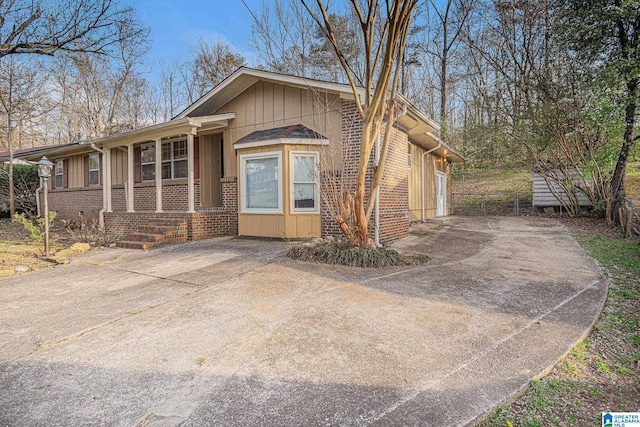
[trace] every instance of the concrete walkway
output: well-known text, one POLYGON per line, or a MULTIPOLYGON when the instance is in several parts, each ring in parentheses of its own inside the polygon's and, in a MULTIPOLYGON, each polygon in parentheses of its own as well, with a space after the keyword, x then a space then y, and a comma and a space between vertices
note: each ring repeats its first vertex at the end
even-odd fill
POLYGON ((418 267, 377 270, 353 269, 297 262, 284 257, 287 243, 224 238, 196 242, 144 252, 121 249, 100 249, 75 257, 69 265, 0 280, 0 426, 69 425, 151 426, 256 425, 467 425, 519 391, 533 378, 545 372, 586 334, 601 310, 608 286, 598 267, 556 221, 534 218, 451 218, 417 225, 398 248, 433 255, 431 263, 418 267))

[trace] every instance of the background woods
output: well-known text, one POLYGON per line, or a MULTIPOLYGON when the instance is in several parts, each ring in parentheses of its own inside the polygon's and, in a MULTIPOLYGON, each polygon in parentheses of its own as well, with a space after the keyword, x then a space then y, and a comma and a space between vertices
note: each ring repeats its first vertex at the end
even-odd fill
MULTIPOLYGON (((610 222, 616 223, 618 208, 625 200, 625 167, 638 156, 637 142, 640 2, 612 0, 561 0, 523 1, 489 0, 430 0, 417 3, 399 66, 398 92, 442 124, 441 138, 465 156, 468 169, 487 169, 496 166, 523 166, 579 178, 578 183, 566 182, 568 186, 582 185, 610 222)), ((266 1, 251 13, 254 17, 250 41, 256 56, 248 60, 224 40, 193 39, 187 61, 167 58, 156 64, 148 60, 149 30, 140 23, 134 8, 108 0, 93 2, 81 0, 59 2, 14 0, 0 4, 0 147, 13 151, 43 145, 68 143, 169 120, 241 65, 306 77, 366 86, 382 75, 382 68, 367 69, 367 50, 358 13, 346 3, 330 3, 324 20, 317 21, 299 0, 266 1), (335 39, 327 38, 326 25, 330 26, 335 39)), ((387 16, 386 11, 377 17, 375 30, 381 30, 387 16)))

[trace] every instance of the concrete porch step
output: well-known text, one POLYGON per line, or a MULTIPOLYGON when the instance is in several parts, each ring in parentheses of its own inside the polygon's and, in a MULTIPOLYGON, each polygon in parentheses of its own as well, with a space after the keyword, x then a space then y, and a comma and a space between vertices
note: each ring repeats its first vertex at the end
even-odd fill
POLYGON ((166 236, 164 233, 160 234, 151 233, 145 232, 138 232, 136 233, 131 233, 126 236, 127 240, 129 241, 152 242, 159 242, 165 240, 166 236))
POLYGON ((121 241, 116 242, 116 246, 118 247, 130 249, 138 249, 147 250, 152 248, 156 246, 157 245, 153 242, 130 241, 125 240, 121 240, 121 241))
POLYGON ((146 250, 158 246, 183 242, 187 241, 187 236, 186 223, 180 220, 152 220, 149 223, 139 226, 137 230, 124 235, 124 239, 116 243, 116 246, 133 249, 142 249, 146 250))
POLYGON ((138 227, 138 232, 144 233, 159 234, 163 234, 171 232, 180 231, 186 231, 186 224, 175 224, 169 225, 152 223, 154 224, 149 224, 138 227))

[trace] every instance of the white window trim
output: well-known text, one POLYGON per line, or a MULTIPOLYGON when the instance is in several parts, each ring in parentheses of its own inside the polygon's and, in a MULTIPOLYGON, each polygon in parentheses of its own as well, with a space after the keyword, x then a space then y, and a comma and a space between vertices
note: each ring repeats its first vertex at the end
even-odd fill
POLYGON ((91 154, 89 155, 88 164, 88 174, 89 186, 100 186, 101 182, 100 169, 101 169, 100 160, 100 155, 98 154, 91 154), (91 166, 91 159, 92 157, 97 158, 97 163, 98 167, 96 169, 92 169, 91 166), (97 172, 98 180, 97 178, 97 183, 91 183, 91 172, 97 172))
POLYGON ((240 213, 253 214, 283 214, 282 204, 283 206, 283 192, 282 151, 272 151, 266 152, 240 155, 240 213), (277 157, 278 171, 278 208, 247 208, 246 203, 247 180, 246 179, 246 160, 265 158, 269 158, 272 157, 277 157))
POLYGON ((315 151, 292 151, 289 152, 289 169, 290 175, 289 179, 290 199, 290 214, 294 215, 301 214, 320 214, 320 197, 319 174, 317 173, 314 181, 316 199, 314 208, 296 208, 295 205, 294 182, 294 163, 294 156, 310 156, 315 158, 316 170, 317 172, 319 170, 319 152, 315 151))
POLYGON ((63 188, 64 186, 64 160, 57 160, 55 161, 54 170, 54 181, 56 188, 63 188), (58 176, 60 176, 60 185, 57 184, 58 176), (60 170, 58 174, 58 171, 58 165, 60 165, 60 170))
POLYGON ((166 140, 161 142, 161 147, 165 144, 169 144, 171 156, 169 160, 164 160, 160 159, 161 166, 166 163, 170 164, 171 168, 171 177, 167 178, 163 178, 163 180, 178 179, 186 179, 188 176, 188 170, 187 172, 187 176, 183 177, 175 178, 175 162, 180 161, 188 161, 189 154, 188 153, 188 148, 187 139, 183 137, 180 138, 175 138, 170 140, 166 140), (187 152, 186 157, 178 159, 174 158, 174 144, 177 142, 185 142, 187 145, 187 152))
POLYGON ((144 162, 142 158, 142 151, 144 147, 149 146, 153 148, 154 155, 155 157, 155 143, 151 142, 153 143, 149 143, 141 144, 140 149, 141 154, 140 155, 140 178, 142 182, 151 182, 155 181, 156 177, 155 176, 155 164, 157 160, 154 156, 154 162, 144 162), (151 179, 145 179, 144 174, 144 166, 147 165, 152 165, 150 164, 154 165, 154 177, 151 179))

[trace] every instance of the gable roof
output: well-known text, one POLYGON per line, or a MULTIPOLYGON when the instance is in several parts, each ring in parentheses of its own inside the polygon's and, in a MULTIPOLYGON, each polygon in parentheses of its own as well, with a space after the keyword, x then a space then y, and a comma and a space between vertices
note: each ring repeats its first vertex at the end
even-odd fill
MULTIPOLYGON (((353 92, 350 85, 330 82, 254 69, 247 67, 240 67, 234 72, 211 90, 176 116, 173 120, 212 114, 259 81, 267 82, 305 89, 310 89, 337 94, 344 99, 353 99, 353 92)), ((454 162, 460 162, 464 161, 462 156, 437 137, 435 133, 440 129, 440 125, 417 108, 404 95, 398 94, 399 103, 404 110, 397 122, 407 131, 411 142, 427 150, 435 149, 435 153, 454 162)), ((360 88, 359 96, 364 96, 364 89, 360 88)))
POLYGON ((305 89, 313 89, 342 95, 348 97, 352 97, 352 91, 349 85, 306 78, 255 69, 243 66, 239 68, 199 99, 189 106, 174 118, 194 117, 201 115, 212 114, 224 105, 249 88, 259 81, 264 81, 294 87, 305 89))

